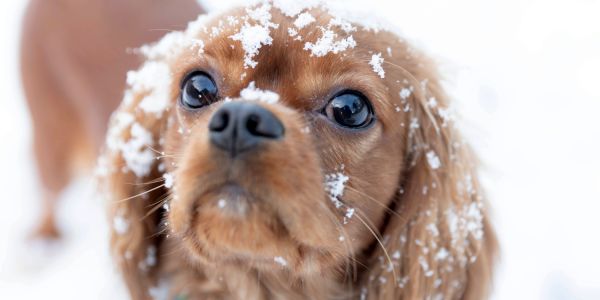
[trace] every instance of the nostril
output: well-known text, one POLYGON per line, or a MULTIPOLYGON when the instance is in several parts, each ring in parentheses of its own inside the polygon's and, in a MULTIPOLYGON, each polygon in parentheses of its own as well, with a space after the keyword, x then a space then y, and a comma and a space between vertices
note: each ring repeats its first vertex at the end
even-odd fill
POLYGON ((257 112, 249 115, 246 120, 246 129, 251 136, 266 138, 271 139, 275 139, 279 138, 283 136, 283 126, 279 120, 269 112, 261 109, 257 112))
POLYGON ((254 113, 247 118, 246 125, 247 130, 253 135, 258 136, 262 135, 258 132, 258 126, 260 122, 260 117, 254 113))
POLYGON ((213 132, 220 132, 226 129, 229 123, 230 115, 229 117, 229 112, 225 110, 221 111, 217 114, 217 115, 212 118, 209 124, 209 130, 213 132))

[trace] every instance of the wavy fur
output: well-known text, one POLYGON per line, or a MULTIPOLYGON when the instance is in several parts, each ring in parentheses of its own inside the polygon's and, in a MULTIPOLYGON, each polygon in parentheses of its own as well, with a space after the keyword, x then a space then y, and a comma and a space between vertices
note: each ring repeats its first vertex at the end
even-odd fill
MULTIPOLYGON (((317 20, 297 32, 304 41, 316 42, 323 32, 319 26, 332 29, 340 38, 352 35, 357 45, 336 55, 313 56, 288 31, 294 20, 266 4, 258 5, 271 15, 270 21, 279 26, 269 28, 273 43, 263 46, 253 59, 259 64, 254 68, 244 68, 244 52, 239 42, 229 38, 243 27, 245 11, 237 10, 227 13, 239 19, 238 23, 228 23, 225 15, 204 21, 206 31, 197 23, 192 24, 186 34, 163 39, 163 46, 176 37, 201 39, 203 44, 170 45, 171 51, 150 54, 147 64, 158 63, 168 67, 173 80, 142 88, 132 84, 126 100, 113 116, 106 150, 102 160, 104 192, 109 197, 109 217, 116 225, 112 232, 111 248, 133 299, 147 299, 157 294, 160 286, 166 286, 170 297, 182 296, 191 299, 483 299, 489 294, 497 246, 484 196, 477 179, 477 163, 473 154, 458 133, 448 113, 448 97, 444 93, 432 63, 403 40, 388 31, 346 30, 331 25, 332 17, 321 8, 308 10, 317 20), (209 69, 224 97, 237 98, 240 91, 254 80, 259 87, 276 91, 281 97, 276 104, 259 103, 282 120, 286 128, 286 140, 270 146, 247 162, 251 168, 242 170, 238 182, 261 201, 249 203, 243 219, 223 217, 208 187, 218 188, 222 174, 230 162, 215 152, 208 142, 206 124, 220 103, 216 103, 200 114, 191 116, 178 107, 179 83, 189 71, 198 68, 209 69), (341 131, 319 117, 307 117, 307 99, 324 99, 341 86, 358 89, 371 99, 377 115, 377 123, 365 132, 350 134, 341 131), (349 176, 339 199, 344 206, 335 208, 325 183, 337 176, 349 176), (142 103, 158 95, 166 95, 167 109, 157 114, 144 109, 142 103), (126 151, 158 157, 136 172, 126 151), (385 77, 381 78, 368 63, 375 54, 382 54, 385 77), (151 135, 151 143, 127 148, 131 140, 141 139, 134 126, 151 135), (168 189, 161 180, 164 172, 174 175, 175 184, 168 189)), ((245 19, 251 25, 260 21, 245 19)))

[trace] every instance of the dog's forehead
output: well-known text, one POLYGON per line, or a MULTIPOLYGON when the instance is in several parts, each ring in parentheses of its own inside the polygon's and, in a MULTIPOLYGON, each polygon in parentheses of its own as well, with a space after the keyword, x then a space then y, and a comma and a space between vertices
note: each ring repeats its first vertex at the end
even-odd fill
POLYGON ((289 92, 306 93, 297 97, 308 98, 315 97, 319 94, 327 93, 339 87, 347 87, 351 81, 377 81, 381 78, 377 71, 369 62, 373 54, 383 51, 376 48, 379 44, 371 42, 372 34, 363 28, 336 16, 320 7, 308 9, 291 16, 279 8, 264 4, 237 9, 221 15, 203 25, 196 38, 202 42, 201 55, 211 60, 220 75, 230 82, 255 81, 257 86, 283 93, 289 92), (294 89, 285 89, 292 85, 294 89))

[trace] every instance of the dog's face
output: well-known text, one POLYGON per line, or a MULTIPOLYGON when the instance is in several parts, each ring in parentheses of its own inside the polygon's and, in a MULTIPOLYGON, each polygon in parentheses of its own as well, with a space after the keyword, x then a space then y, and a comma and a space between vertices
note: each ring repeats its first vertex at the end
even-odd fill
POLYGON ((403 88, 394 72, 378 74, 379 62, 369 62, 387 54, 386 48, 403 49, 398 39, 388 34, 359 31, 348 23, 336 24, 334 19, 320 10, 310 11, 315 20, 301 29, 294 25, 294 21, 277 10, 258 6, 249 12, 272 14, 266 23, 248 16, 245 11, 235 11, 226 24, 215 22, 206 27, 220 28, 218 32, 203 32, 197 37, 204 44, 187 48, 173 59, 173 96, 176 100, 165 139, 167 167, 175 179, 170 204, 169 223, 192 257, 207 262, 236 261, 269 268, 279 265, 303 272, 321 271, 322 266, 336 265, 358 253, 374 241, 374 233, 384 220, 387 208, 397 192, 408 122, 395 108, 401 105, 398 92, 403 88), (334 42, 354 40, 337 54, 323 55, 319 39, 330 32, 336 35, 334 42), (262 37, 255 30, 266 30, 272 39, 266 46, 255 40, 262 37), (255 55, 249 56, 244 42, 260 46, 255 55))
POLYGON ((496 245, 478 188, 474 158, 452 125, 446 97, 430 61, 391 32, 373 30, 363 23, 350 23, 322 6, 297 8, 296 1, 263 1, 256 5, 190 24, 186 33, 171 33, 153 47, 143 49, 149 61, 128 76, 129 89, 121 106, 112 119, 107 142, 107 188, 112 199, 111 212, 116 221, 111 243, 134 298, 143 297, 160 275, 171 279, 184 290, 195 285, 199 299, 213 286, 199 283, 209 281, 228 297, 240 290, 239 299, 258 298, 273 292, 286 299, 347 298, 366 293, 373 299, 423 299, 438 294, 451 298, 481 299, 487 290, 496 245), (258 286, 254 297, 243 294, 258 286), (164 187, 156 183, 161 176, 165 179, 164 187), (148 259, 158 249, 160 258, 148 259), (288 3, 287 10, 276 4, 280 2, 288 3), (469 284, 475 278, 484 284, 469 284), (164 203, 164 211, 156 211, 164 203))

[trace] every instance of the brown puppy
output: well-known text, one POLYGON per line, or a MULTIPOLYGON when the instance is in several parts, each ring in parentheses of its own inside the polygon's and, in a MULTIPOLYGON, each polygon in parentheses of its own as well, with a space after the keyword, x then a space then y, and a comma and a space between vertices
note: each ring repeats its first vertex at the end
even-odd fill
POLYGON ((127 51, 156 40, 167 31, 183 29, 185 24, 202 12, 194 0, 171 0, 167 1, 137 0, 82 1, 78 0, 32 0, 25 15, 21 47, 22 79, 32 118, 34 133, 34 150, 40 178, 44 189, 44 203, 42 219, 35 235, 41 237, 58 237, 54 214, 57 196, 69 181, 76 168, 92 166, 98 151, 103 142, 109 116, 121 100, 126 71, 140 65, 139 57, 127 51))
POLYGON ((477 179, 476 160, 453 126, 447 100, 431 62, 395 34, 321 5, 309 6, 280 1, 266 2, 218 16, 200 18, 184 32, 171 33, 153 47, 143 49, 149 60, 128 78, 129 88, 121 105, 112 119, 101 167, 113 225, 112 249, 134 300, 160 297, 194 299, 484 299, 489 291, 497 243, 477 179))

